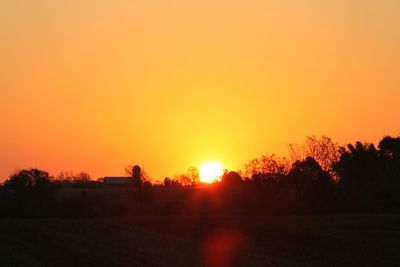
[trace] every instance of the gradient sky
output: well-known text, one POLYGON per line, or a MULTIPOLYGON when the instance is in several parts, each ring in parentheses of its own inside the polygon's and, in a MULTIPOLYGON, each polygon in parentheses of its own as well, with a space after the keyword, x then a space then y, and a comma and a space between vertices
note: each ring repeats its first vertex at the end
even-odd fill
POLYGON ((267 152, 285 154, 287 143, 300 142, 308 135, 326 134, 341 144, 358 140, 377 142, 383 135, 400 135, 400 0, 334 0, 330 1, 278 0, 215 0, 211 1, 173 0, 102 1, 98 0, 61 1, 47 0, 5 0, 0 3, 0 180, 6 179, 15 168, 37 167, 47 170, 54 175, 61 171, 87 171, 95 178, 110 175, 122 175, 127 164, 138 163, 155 179, 184 172, 189 166, 198 166, 208 160, 220 161, 227 169, 235 170, 249 159, 267 152))

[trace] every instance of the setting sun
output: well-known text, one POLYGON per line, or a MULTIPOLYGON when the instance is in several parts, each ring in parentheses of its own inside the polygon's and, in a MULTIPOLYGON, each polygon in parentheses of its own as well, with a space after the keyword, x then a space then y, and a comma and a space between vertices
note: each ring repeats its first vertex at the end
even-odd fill
POLYGON ((219 180, 221 176, 222 176, 224 171, 222 166, 220 163, 214 162, 208 162, 201 165, 200 170, 200 181, 206 183, 211 183, 219 180))

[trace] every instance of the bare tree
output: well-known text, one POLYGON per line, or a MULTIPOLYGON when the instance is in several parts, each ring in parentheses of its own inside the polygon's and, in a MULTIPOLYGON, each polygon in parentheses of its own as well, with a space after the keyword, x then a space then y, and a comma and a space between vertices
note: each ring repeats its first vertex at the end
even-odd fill
POLYGON ((73 172, 69 171, 63 171, 59 173, 56 178, 56 182, 65 185, 82 185, 87 184, 91 181, 91 177, 90 174, 87 173, 82 171, 78 173, 74 174, 73 172))
POLYGON ((191 185, 195 185, 199 183, 200 182, 200 178, 199 171, 197 168, 192 166, 193 167, 191 167, 187 170, 187 174, 190 180, 191 185))
POLYGON ((179 174, 181 175, 176 175, 173 180, 178 181, 181 185, 185 186, 189 186, 191 185, 191 181, 190 177, 186 174, 179 174))
POLYGON ((262 157, 254 158, 244 165, 244 169, 241 172, 242 176, 250 178, 256 175, 267 175, 280 174, 284 174, 288 172, 289 168, 288 160, 286 158, 277 156, 274 154, 270 155, 266 154, 261 156, 262 157))
POLYGON ((199 170, 195 167, 190 167, 186 172, 175 176, 174 179, 175 180, 179 182, 182 186, 194 186, 198 184, 200 180, 199 175, 199 170))
POLYGON ((288 144, 289 156, 292 163, 305 160, 307 157, 311 157, 315 159, 322 168, 322 169, 326 171, 331 172, 333 163, 339 159, 339 145, 330 138, 326 136, 322 136, 318 138, 314 135, 312 136, 307 136, 305 141, 303 145, 293 144, 288 144))

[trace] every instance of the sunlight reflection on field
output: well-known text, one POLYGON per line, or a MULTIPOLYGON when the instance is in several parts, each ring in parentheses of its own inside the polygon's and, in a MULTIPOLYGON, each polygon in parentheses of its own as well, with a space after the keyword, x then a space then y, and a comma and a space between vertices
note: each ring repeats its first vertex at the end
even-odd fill
POLYGON ((205 239, 203 251, 204 261, 206 267, 223 267, 232 266, 232 263, 236 262, 236 258, 245 245, 245 240, 244 236, 241 232, 234 230, 223 230, 221 231, 216 231, 212 233, 205 239))

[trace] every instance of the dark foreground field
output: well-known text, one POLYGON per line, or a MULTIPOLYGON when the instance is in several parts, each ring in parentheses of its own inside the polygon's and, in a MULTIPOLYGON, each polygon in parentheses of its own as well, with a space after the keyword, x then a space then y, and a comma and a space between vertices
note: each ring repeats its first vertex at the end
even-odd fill
POLYGON ((218 217, 196 216, 147 216, 122 219, 64 220, 54 219, 0 220, 0 266, 398 266, 400 262, 400 215, 337 215, 333 216, 279 216, 275 217, 241 216, 218 217))

